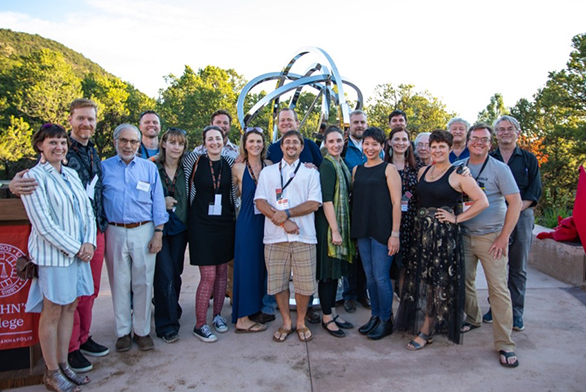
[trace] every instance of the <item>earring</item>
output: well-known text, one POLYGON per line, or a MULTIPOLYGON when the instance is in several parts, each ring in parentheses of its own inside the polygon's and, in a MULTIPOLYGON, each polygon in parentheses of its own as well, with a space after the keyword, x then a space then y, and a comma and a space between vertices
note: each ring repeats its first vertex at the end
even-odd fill
POLYGON ((41 150, 41 156, 40 160, 41 164, 43 164, 47 163, 47 161, 45 157, 44 156, 43 152, 41 150))
POLYGON ((62 160, 62 164, 65 165, 69 164, 68 163, 68 161, 66 157, 65 156, 62 160))

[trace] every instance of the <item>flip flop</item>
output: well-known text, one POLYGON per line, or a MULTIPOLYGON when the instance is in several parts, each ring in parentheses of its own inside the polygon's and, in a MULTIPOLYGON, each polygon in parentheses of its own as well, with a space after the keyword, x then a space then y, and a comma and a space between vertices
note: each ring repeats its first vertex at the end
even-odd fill
POLYGON ((477 326, 466 322, 462 324, 461 329, 461 333, 466 333, 478 328, 480 328, 480 326, 477 326))
POLYGON ((308 342, 312 340, 313 338, 313 336, 311 332, 307 327, 304 327, 297 330, 298 337, 301 342, 308 342), (308 336, 306 336, 306 334, 308 331, 310 335, 308 336))
POLYGON ((513 352, 507 352, 503 350, 500 350, 498 354, 505 357, 505 362, 500 361, 501 360, 499 356, 499 363, 504 367, 513 368, 518 367, 519 363, 518 359, 514 362, 512 364, 508 362, 508 358, 512 357, 516 357, 516 354, 513 352))
POLYGON ((248 328, 237 328, 235 329, 235 333, 239 334, 250 333, 264 332, 267 328, 267 325, 262 324, 258 323, 255 323, 248 328))
POLYGON ((279 337, 276 336, 276 332, 273 336, 273 340, 276 342, 281 343, 285 342, 288 336, 292 334, 295 330, 295 328, 287 329, 280 327, 277 332, 278 334, 279 332, 279 337))

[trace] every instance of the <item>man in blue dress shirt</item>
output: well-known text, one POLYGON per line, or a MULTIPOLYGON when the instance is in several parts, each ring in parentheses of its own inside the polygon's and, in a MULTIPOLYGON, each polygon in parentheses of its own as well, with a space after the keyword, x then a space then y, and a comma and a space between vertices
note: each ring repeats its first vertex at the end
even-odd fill
POLYGON ((135 156, 141 139, 139 130, 135 126, 128 124, 121 124, 114 130, 114 142, 117 155, 102 162, 103 180, 103 199, 104 211, 109 224, 106 233, 106 262, 111 287, 117 337, 116 350, 120 352, 130 350, 133 341, 137 343, 139 349, 145 351, 153 348, 154 344, 150 336, 152 291, 156 254, 161 250, 163 226, 168 220, 163 191, 156 164, 135 156), (132 331, 134 335, 131 341, 132 331))

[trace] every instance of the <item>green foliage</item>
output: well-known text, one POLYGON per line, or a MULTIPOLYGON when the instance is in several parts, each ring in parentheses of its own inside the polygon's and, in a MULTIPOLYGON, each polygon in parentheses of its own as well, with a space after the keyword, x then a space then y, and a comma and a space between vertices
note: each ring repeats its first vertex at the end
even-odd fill
POLYGON ((16 161, 27 156, 34 156, 35 153, 31 145, 31 141, 33 130, 28 123, 21 118, 16 118, 13 116, 10 117, 10 125, 4 134, 2 143, 0 143, 0 160, 5 164, 10 161, 16 161))
POLYGON ((483 122, 489 124, 490 126, 502 115, 507 115, 511 112, 506 108, 504 104, 503 97, 500 93, 495 93, 490 99, 490 101, 486 108, 478 113, 477 122, 483 122))
POLYGON ((446 125, 450 118, 454 117, 455 113, 448 112, 445 105, 437 98, 432 96, 428 91, 419 92, 415 91, 415 86, 402 84, 397 87, 390 83, 378 85, 375 89, 375 97, 368 99, 368 104, 365 110, 367 114, 369 125, 378 127, 384 130, 388 129, 388 125, 389 121, 388 117, 391 112, 396 109, 402 110, 407 114, 408 128, 413 136, 425 131, 431 131, 435 129, 445 129, 446 125))

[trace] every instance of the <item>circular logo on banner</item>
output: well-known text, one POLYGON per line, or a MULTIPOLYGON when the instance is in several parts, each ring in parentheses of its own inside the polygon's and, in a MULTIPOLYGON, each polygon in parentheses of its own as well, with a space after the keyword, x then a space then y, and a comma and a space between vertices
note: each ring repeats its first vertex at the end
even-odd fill
POLYGON ((0 297, 9 297, 21 290, 25 286, 26 281, 19 278, 16 273, 16 262, 20 257, 26 255, 20 249, 12 245, 0 243, 0 297))

